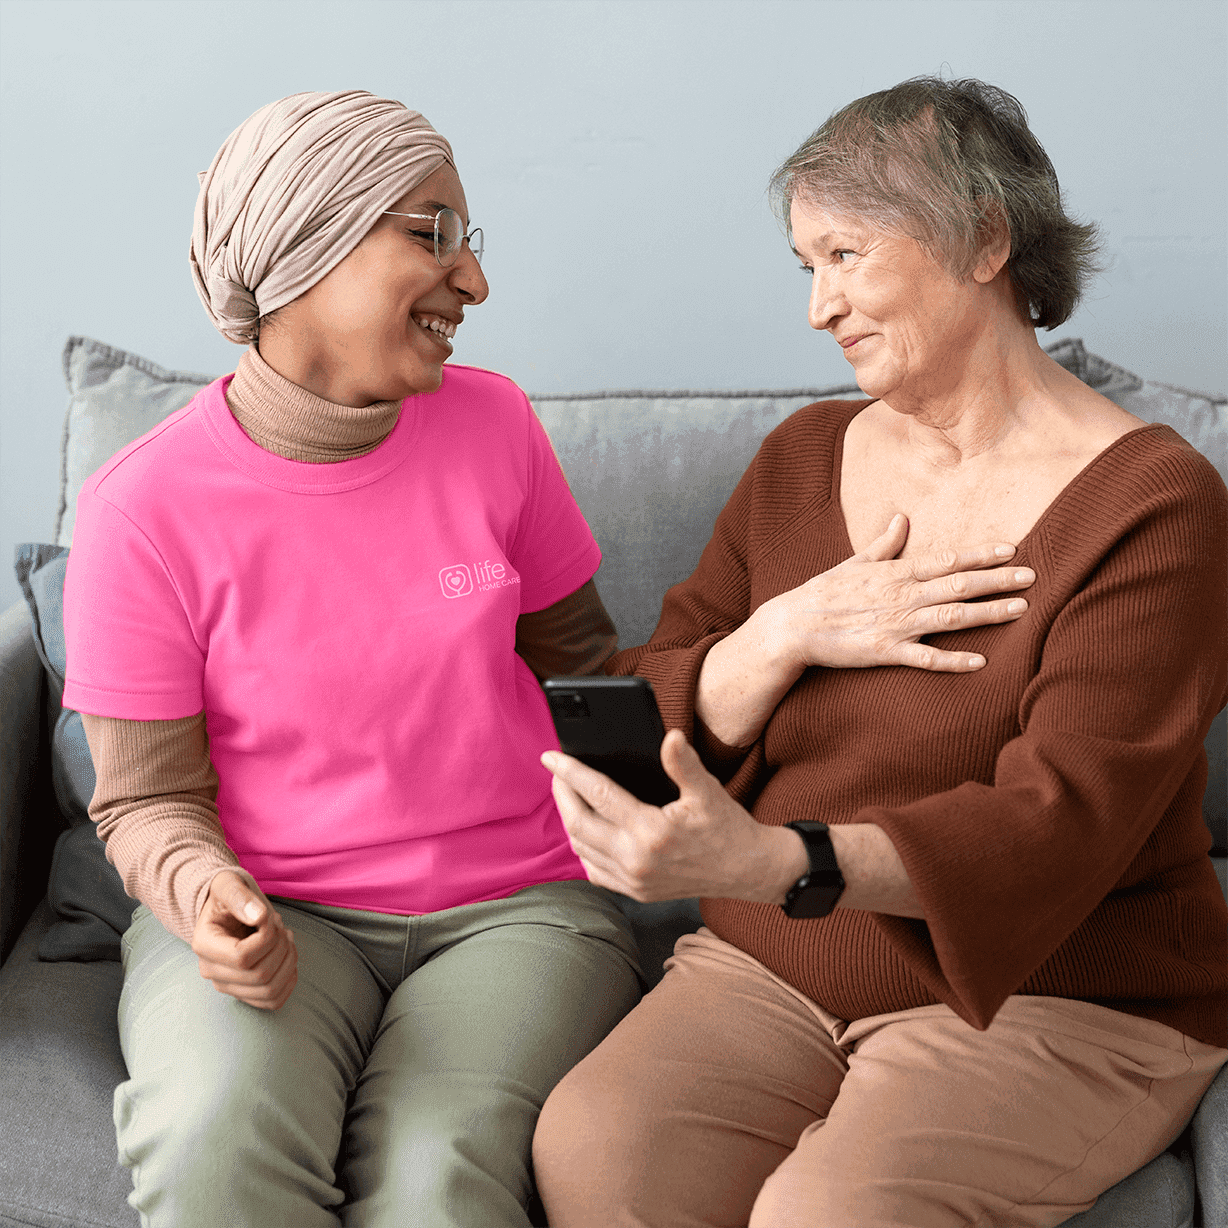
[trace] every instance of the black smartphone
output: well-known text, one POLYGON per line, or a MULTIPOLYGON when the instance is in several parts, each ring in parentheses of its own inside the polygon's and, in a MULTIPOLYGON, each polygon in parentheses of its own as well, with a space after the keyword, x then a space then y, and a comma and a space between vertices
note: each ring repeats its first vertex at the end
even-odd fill
POLYGON ((650 681, 640 677, 581 676, 546 679, 544 688, 562 750, 606 775, 646 803, 660 806, 679 798, 679 790, 660 765, 660 747, 665 733, 650 681))

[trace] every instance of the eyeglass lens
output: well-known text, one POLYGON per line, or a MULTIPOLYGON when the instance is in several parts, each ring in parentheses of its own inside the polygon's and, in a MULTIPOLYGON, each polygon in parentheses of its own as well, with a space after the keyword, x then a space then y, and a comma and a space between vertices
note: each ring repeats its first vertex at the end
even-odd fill
MULTIPOLYGON (((466 237, 460 215, 452 209, 444 208, 436 215, 435 234, 435 253, 440 265, 450 266, 457 258, 462 243, 466 237)), ((469 237, 471 250, 480 264, 484 248, 484 238, 480 228, 475 228, 469 237)))

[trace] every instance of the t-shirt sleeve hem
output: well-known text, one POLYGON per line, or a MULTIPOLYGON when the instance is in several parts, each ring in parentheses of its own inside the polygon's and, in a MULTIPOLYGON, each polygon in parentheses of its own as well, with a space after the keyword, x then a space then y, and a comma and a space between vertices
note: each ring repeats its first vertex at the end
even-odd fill
POLYGON ((203 698, 198 691, 183 690, 175 692, 150 693, 121 691, 84 684, 69 677, 66 681, 62 701, 63 707, 97 716, 135 720, 174 720, 195 715, 203 709, 203 698))
POLYGON ((596 542, 591 539, 573 561, 547 580, 537 579, 531 584, 522 583, 524 588, 521 604, 521 613, 531 613, 545 609, 573 593, 593 577, 601 563, 601 552, 596 542))

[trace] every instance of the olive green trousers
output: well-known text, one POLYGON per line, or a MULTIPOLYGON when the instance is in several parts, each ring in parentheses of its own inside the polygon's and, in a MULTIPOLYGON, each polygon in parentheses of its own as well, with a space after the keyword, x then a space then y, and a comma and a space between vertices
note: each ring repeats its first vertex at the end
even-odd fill
POLYGON ((130 1078, 115 1090, 114 1111, 120 1159, 133 1173, 132 1204, 154 1228, 277 1228, 525 1225, 532 1184, 530 1145, 539 1110, 554 1084, 598 1043, 640 997, 635 941, 613 895, 582 880, 529 887, 511 897, 409 918, 274 898, 272 902, 295 935, 299 983, 278 1012, 257 1010, 217 991, 201 976, 190 946, 168 933, 145 907, 138 909, 123 942, 124 985, 119 1010, 121 1043, 130 1078))

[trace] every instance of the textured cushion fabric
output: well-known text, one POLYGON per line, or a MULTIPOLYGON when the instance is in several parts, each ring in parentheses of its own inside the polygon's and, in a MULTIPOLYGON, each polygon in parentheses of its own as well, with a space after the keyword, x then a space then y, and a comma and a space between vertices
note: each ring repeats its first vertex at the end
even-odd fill
MULTIPOLYGON (((46 960, 119 960, 119 941, 137 904, 125 893, 118 872, 105 858, 105 849, 87 815, 96 776, 79 713, 62 708, 55 724, 52 739, 52 781, 59 809, 72 826, 56 842, 48 886, 48 900, 61 919, 49 928, 39 946, 39 957, 46 960)), ((35 645, 53 690, 62 692, 66 667, 62 598, 68 551, 62 547, 28 542, 17 547, 15 569, 29 608, 35 645)))
POLYGON ((44 902, 37 911, 0 972, 0 1186, 0 1223, 57 1228, 80 1225, 92 1228, 137 1228, 140 1216, 125 1202, 132 1186, 128 1172, 118 1165, 112 1115, 112 1089, 128 1076, 119 1047, 116 1014, 123 973, 115 963, 65 964, 40 963, 34 956, 40 940, 55 918, 44 902))
POLYGON ((85 479, 119 450, 186 404, 198 390, 217 377, 165 369, 147 360, 89 338, 70 337, 63 353, 63 369, 70 396, 61 443, 60 498, 53 540, 64 547, 71 544, 78 492, 85 479))
POLYGON ((1201 1219, 1206 1228, 1228 1225, 1228 1066, 1224 1066, 1204 1096, 1194 1117, 1192 1136, 1193 1159, 1201 1208, 1201 1219))
MULTIPOLYGON (((1193 1166, 1188 1156, 1166 1151, 1141 1169, 1105 1192, 1091 1209, 1064 1221, 1065 1228, 1190 1228, 1194 1225, 1195 1193, 1193 1166)), ((1217 1221, 1204 1219, 1204 1225, 1213 1225, 1217 1221)))
POLYGON ((127 895, 115 867, 107 860, 104 846, 92 824, 71 828, 60 835, 56 843, 48 886, 48 902, 60 919, 46 931, 39 944, 38 955, 41 960, 52 962, 71 961, 120 960, 120 942, 138 902, 127 895))
MULTIPOLYGON (((15 549, 15 571, 29 609, 35 646, 47 673, 49 685, 58 702, 63 692, 66 667, 65 637, 63 623, 63 586, 68 554, 64 547, 37 543, 22 543, 15 549)), ((95 774, 79 713, 63 709, 56 721, 53 733, 52 779, 57 801, 63 814, 74 826, 88 822, 88 807, 95 785, 95 774)))
POLYGON ((15 547, 14 569, 29 610, 36 650, 58 697, 63 691, 66 666, 66 652, 63 625, 63 583, 68 553, 64 547, 39 543, 22 543, 15 547))

